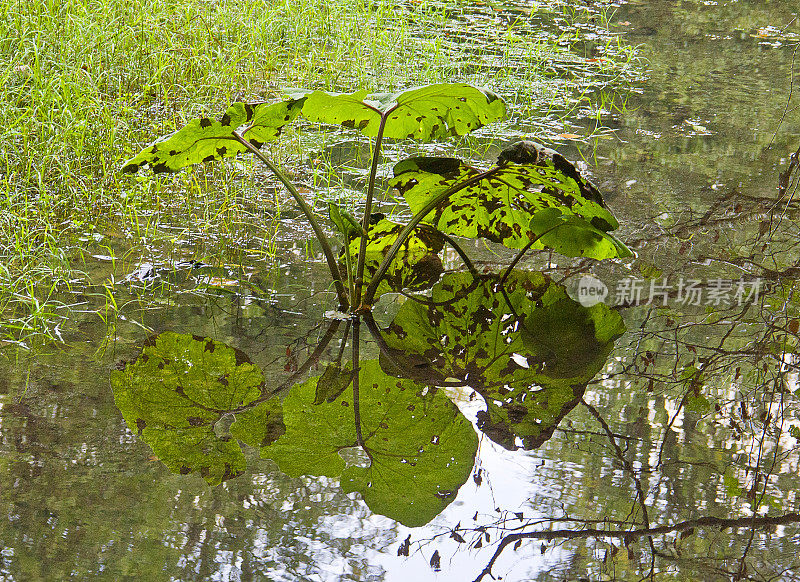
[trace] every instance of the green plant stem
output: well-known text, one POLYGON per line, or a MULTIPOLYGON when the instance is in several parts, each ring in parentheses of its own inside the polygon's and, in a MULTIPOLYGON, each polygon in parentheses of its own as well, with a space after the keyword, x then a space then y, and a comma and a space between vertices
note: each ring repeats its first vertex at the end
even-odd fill
MULTIPOLYGON (((381 151, 383 135, 385 126, 388 116, 395 108, 392 108, 382 114, 380 124, 377 132, 366 196, 366 200, 363 218, 362 219, 362 226, 364 233, 369 233, 370 219, 377 169, 381 151)), ((355 285, 355 294, 352 300, 354 306, 359 306, 363 281, 363 276, 365 265, 365 259, 367 242, 367 236, 361 235, 355 285)))
POLYGON ((348 319, 345 323, 345 329, 343 333, 342 342, 336 357, 335 363, 340 366, 345 349, 346 345, 349 335, 351 325, 351 321, 348 319))
POLYGON ((506 269, 500 281, 501 286, 505 283, 510 274, 516 265, 533 245, 539 237, 536 238, 528 242, 524 248, 518 252, 518 253, 506 269))
POLYGON ((368 456, 372 461, 372 456, 366 447, 363 437, 361 425, 360 406, 360 355, 359 351, 360 337, 360 318, 357 316, 352 318, 352 324, 353 334, 352 339, 353 343, 352 347, 353 373, 353 406, 356 437, 358 445, 368 456))
POLYGON ((380 281, 385 274, 400 248, 413 229, 438 205, 455 193, 476 183, 492 175, 499 168, 493 168, 446 190, 427 203, 410 221, 399 234, 397 239, 386 255, 372 278, 366 291, 359 311, 366 310, 371 306, 380 281))
POLYGON ((349 241, 347 241, 344 246, 346 267, 347 271, 348 287, 353 304, 355 304, 357 296, 355 292, 353 272, 352 259, 350 248, 349 241))
POLYGON ((280 170, 258 149, 235 130, 233 133, 236 139, 264 163, 268 168, 281 182, 285 186, 299 206, 310 223, 321 246, 334 282, 341 310, 347 310, 350 304, 347 297, 347 292, 343 283, 337 262, 328 239, 315 217, 311 208, 296 188, 280 170))
POLYGON ((501 287, 505 282, 516 265, 533 245, 545 235, 563 225, 564 224, 557 224, 556 226, 552 227, 534 238, 517 254, 505 271, 500 283, 501 287))

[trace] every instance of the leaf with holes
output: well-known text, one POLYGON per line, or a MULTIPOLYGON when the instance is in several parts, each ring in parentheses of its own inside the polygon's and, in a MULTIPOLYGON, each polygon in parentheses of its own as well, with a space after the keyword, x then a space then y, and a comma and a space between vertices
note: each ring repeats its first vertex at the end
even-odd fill
POLYGON ((376 136, 382 117, 386 118, 384 137, 396 139, 408 138, 427 141, 465 134, 505 116, 506 108, 501 98, 492 91, 462 83, 447 83, 411 88, 395 93, 369 93, 363 90, 355 93, 343 94, 320 91, 294 93, 292 97, 304 97, 303 115, 311 121, 334 124, 356 129, 369 136, 376 136))
MULTIPOLYGON (((443 241, 440 235, 428 225, 423 224, 416 227, 405 240, 378 287, 375 296, 404 289, 420 290, 429 288, 436 282, 443 271, 443 266, 438 254, 443 249, 443 241)), ((366 287, 391 247, 405 226, 383 219, 370 227, 368 243, 366 249, 364 276, 366 287)), ((360 247, 360 237, 350 242, 350 252, 357 262, 360 247)))
POLYGON ((352 386, 348 388, 333 401, 315 405, 319 378, 312 378, 292 389, 283 402, 287 432, 273 444, 262 449, 261 456, 275 460, 283 472, 293 477, 304 475, 323 475, 340 478, 344 492, 358 491, 372 511, 396 520, 409 527, 417 527, 427 523, 453 501, 460 486, 470 477, 477 448, 477 438, 471 424, 441 391, 389 376, 382 372, 377 361, 361 361, 360 380, 361 427, 365 445, 371 459, 369 466, 349 466, 339 453, 356 447, 356 437, 352 386))
POLYGON ((115 401, 130 429, 149 445, 155 454, 171 471, 183 474, 198 472, 211 486, 241 474, 246 465, 238 440, 260 448, 277 439, 285 431, 280 400, 272 398, 259 402, 264 396, 263 374, 241 351, 211 339, 166 331, 148 342, 137 359, 127 364, 124 370, 113 372, 111 378, 115 401))
MULTIPOLYGON (((501 154, 498 165, 486 171, 473 168, 454 158, 415 157, 399 162, 394 169, 394 178, 390 183, 399 190, 413 211, 418 212, 434 198, 449 191, 451 195, 436 206, 425 220, 446 234, 473 238, 480 237, 517 249, 523 248, 536 236, 530 229, 530 221, 536 213, 546 208, 558 208, 563 214, 579 216, 604 233, 618 227, 618 222, 606 208, 598 191, 587 181, 582 178, 572 164, 552 150, 541 148, 541 155, 533 161, 519 156, 505 157, 501 154)), ((543 248, 542 242, 537 242, 533 248, 543 248)))
POLYGON ((478 414, 479 426, 491 439, 512 450, 518 448, 517 439, 521 439, 523 449, 536 448, 549 438, 560 420, 577 404, 588 382, 603 366, 615 340, 624 330, 620 316, 602 303, 587 309, 570 299, 563 288, 541 274, 515 271, 501 288, 498 275, 474 277, 466 273, 447 274, 433 289, 430 303, 405 302, 382 335, 387 348, 379 360, 386 373, 434 384, 457 384, 471 387, 485 399, 487 409, 478 414))
POLYGON ((236 130, 256 147, 276 139, 285 125, 291 122, 299 115, 303 101, 293 99, 272 104, 265 103, 249 104, 239 102, 232 104, 218 120, 207 118, 193 119, 181 129, 157 140, 145 148, 136 156, 124 164, 122 172, 133 173, 148 165, 155 173, 166 172, 175 172, 190 165, 234 156, 248 149, 233 137, 236 130))

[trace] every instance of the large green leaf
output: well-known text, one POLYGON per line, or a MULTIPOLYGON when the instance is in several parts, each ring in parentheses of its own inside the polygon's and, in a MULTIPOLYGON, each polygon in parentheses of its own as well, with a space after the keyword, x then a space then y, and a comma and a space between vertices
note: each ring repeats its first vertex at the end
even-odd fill
POLYGON ((357 129, 369 136, 376 136, 382 116, 386 117, 384 137, 398 139, 409 138, 426 141, 464 134, 504 117, 505 105, 501 98, 492 91, 462 83, 448 83, 413 88, 395 93, 370 93, 364 91, 348 94, 333 93, 318 91, 294 95, 304 97, 303 115, 312 121, 335 124, 357 129))
POLYGON ((116 403, 129 427, 150 446, 156 456, 171 470, 183 474, 197 471, 210 484, 214 485, 240 474, 246 467, 244 456, 236 439, 256 447, 262 447, 278 438, 284 431, 280 400, 274 399, 258 402, 263 393, 263 377, 260 370, 241 352, 211 339, 165 331, 145 346, 140 356, 121 371, 112 372, 111 381, 116 403))
POLYGON ((254 145, 258 147, 277 138, 283 126, 291 122, 299 115, 302 105, 302 100, 291 99, 286 101, 270 104, 265 103, 249 104, 238 102, 231 105, 219 120, 200 118, 189 121, 182 129, 161 138, 146 147, 136 156, 124 164, 122 171, 132 173, 148 165, 155 173, 166 172, 174 172, 190 165, 234 156, 248 150, 234 137, 233 132, 237 130, 254 145))
POLYGON ((560 208, 547 208, 536 213, 531 220, 529 225, 531 233, 538 237, 543 245, 569 257, 587 257, 599 260, 611 258, 620 258, 633 256, 629 248, 612 235, 597 228, 583 218, 576 215, 564 214, 560 208))
MULTIPOLYGON (((413 212, 418 212, 436 196, 463 186, 437 205, 425 220, 444 232, 457 236, 485 238, 512 248, 522 249, 536 236, 530 229, 531 220, 536 213, 546 208, 558 208, 563 214, 578 216, 604 233, 618 227, 618 222, 604 205, 601 195, 591 183, 582 178, 572 164, 552 150, 537 145, 539 155, 528 156, 507 154, 517 146, 502 154, 496 167, 484 172, 473 168, 454 158, 415 157, 399 162, 394 169, 394 178, 391 182, 402 194, 413 212)), ((543 244, 538 241, 534 248, 543 248, 543 244)))
MULTIPOLYGON (((375 296, 404 289, 420 290, 429 288, 436 282, 443 271, 443 266, 438 254, 443 249, 443 241, 436 231, 428 225, 422 224, 415 228, 403 243, 378 287, 375 296)), ((365 289, 390 248, 396 241, 404 225, 383 219, 370 227, 365 256, 364 285, 365 289)), ((350 251, 356 262, 360 249, 360 237, 350 242, 350 251)))
POLYGON ((484 398, 487 409, 478 415, 479 427, 493 440, 510 449, 518 448, 518 438, 526 449, 538 447, 549 438, 561 418, 577 404, 588 382, 603 366, 615 340, 625 329, 620 316, 602 303, 587 309, 569 298, 564 289, 541 274, 515 271, 501 288, 496 274, 475 278, 466 273, 447 274, 433 289, 430 303, 406 302, 382 335, 388 350, 381 356, 381 364, 388 373, 434 384, 455 381, 472 388, 484 398))
POLYGON ((422 385, 384 375, 376 361, 362 361, 360 372, 360 397, 361 425, 366 448, 372 462, 367 466, 348 466, 342 456, 356 446, 356 437, 352 386, 332 401, 316 404, 318 377, 293 388, 284 400, 284 417, 287 427, 286 433, 273 444, 262 449, 262 456, 275 460, 283 472, 291 476, 308 475, 323 475, 340 478, 345 492, 359 491, 372 511, 389 517, 413 528, 427 523, 453 501, 459 488, 469 478, 477 448, 477 438, 471 425, 443 393, 435 389, 425 390, 422 385))

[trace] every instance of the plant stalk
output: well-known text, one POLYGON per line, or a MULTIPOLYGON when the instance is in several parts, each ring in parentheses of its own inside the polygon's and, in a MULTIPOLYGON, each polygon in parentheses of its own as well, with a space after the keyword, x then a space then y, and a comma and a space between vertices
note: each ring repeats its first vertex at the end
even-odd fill
MULTIPOLYGON (((385 125, 389 115, 393 109, 381 114, 381 121, 377 132, 367 190, 365 207, 362 222, 362 226, 364 233, 369 233, 370 220, 378 163, 379 162, 385 125)), ((362 235, 360 241, 357 270, 355 284, 355 295, 352 299, 353 306, 360 306, 360 301, 363 284, 363 277, 365 262, 366 247, 368 242, 366 235, 362 235)))
POLYGON ((360 337, 360 316, 353 316, 352 321, 353 335, 352 339, 353 343, 352 348, 353 372, 353 407, 357 445, 367 454, 371 461, 372 457, 366 447, 362 433, 360 409, 360 355, 359 351, 360 337))
POLYGON ((357 295, 355 294, 354 277, 352 261, 352 257, 351 255, 349 241, 346 240, 344 247, 345 253, 345 259, 346 263, 347 275, 348 289, 353 302, 355 305, 357 295))
POLYGON ((531 247, 545 235, 564 225, 562 224, 557 224, 534 238, 522 249, 518 253, 506 269, 502 278, 501 277, 500 285, 504 284, 512 271, 517 264, 523 257, 531 247))
POLYGON ((344 311, 348 309, 350 305, 337 262, 327 237, 316 219, 311 208, 288 178, 258 149, 234 130, 234 135, 237 140, 264 163, 267 167, 281 182, 287 189, 299 206, 309 222, 321 246, 334 282, 340 306, 340 310, 344 311))

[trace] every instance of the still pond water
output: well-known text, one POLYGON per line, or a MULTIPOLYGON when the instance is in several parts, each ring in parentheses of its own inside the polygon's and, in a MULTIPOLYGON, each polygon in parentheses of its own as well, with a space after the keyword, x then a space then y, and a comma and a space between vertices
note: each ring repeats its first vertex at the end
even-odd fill
MULTIPOLYGON (((307 259, 307 243, 286 211, 275 263, 235 269, 190 264, 193 253, 140 261, 130 267, 103 322, 89 306, 96 296, 74 297, 76 324, 58 345, 32 355, 6 348, 0 368, 0 580, 475 580, 501 576, 505 580, 800 580, 799 421, 797 396, 798 302, 793 281, 800 255, 796 204, 775 205, 779 176, 800 144, 800 116, 789 86, 800 32, 797 10, 788 2, 633 2, 615 5, 610 26, 647 59, 647 78, 627 93, 624 110, 600 112, 603 125, 592 140, 563 140, 555 146, 570 159, 583 160, 622 225, 618 235, 637 251, 636 260, 582 267, 609 288, 608 309, 586 309, 568 300, 536 307, 538 325, 517 338, 507 324, 549 285, 538 275, 515 275, 507 299, 464 281, 463 273, 448 273, 431 305, 386 295, 374 310, 376 334, 362 347, 362 372, 385 391, 382 403, 362 395, 363 423, 378 452, 370 462, 343 445, 352 442, 347 392, 312 408, 324 372, 331 386, 347 324, 322 318, 335 305, 323 263, 307 259), (248 359, 263 372, 266 389, 301 383, 279 406, 295 449, 268 435, 275 408, 240 410, 236 420, 260 426, 238 451, 236 424, 204 426, 196 409, 180 413, 222 459, 236 458, 217 478, 241 474, 209 487, 220 466, 187 459, 164 435, 153 437, 153 450, 122 419, 132 407, 158 406, 157 389, 140 403, 113 397, 111 377, 140 354, 148 337, 168 330, 221 342, 161 335, 199 353, 248 359), (537 422, 527 424, 501 401, 508 391, 532 383, 541 385, 537 422), (422 372, 414 342, 437 346, 442 370, 422 372), (436 327, 447 292, 458 296, 459 325, 436 327), (414 379, 443 386, 420 395, 408 388, 414 379), (480 391, 495 403, 488 421, 480 391), (535 374, 529 358, 545 362, 535 374), (735 295, 740 280, 750 296, 735 295), (385 405, 398 413, 377 413, 385 405)), ((527 3, 495 9, 497 25, 520 18, 535 29, 557 30, 560 19, 527 3)), ((542 270, 575 294, 581 272, 538 256, 524 267, 542 270)), ((247 378, 238 377, 236 387, 222 396, 229 411, 247 402, 247 378)), ((569 120, 576 136, 597 130, 597 118, 588 111, 569 120)), ((93 268, 100 279, 114 268, 98 249, 93 268)), ((602 59, 597 40, 588 29, 583 54, 602 59)), ((145 361, 133 383, 157 385, 145 361)), ((158 344, 150 344, 149 362, 158 361, 158 344)), ((533 130, 517 119, 514 135, 533 130)), ((202 366, 232 366, 204 358, 202 366)))

